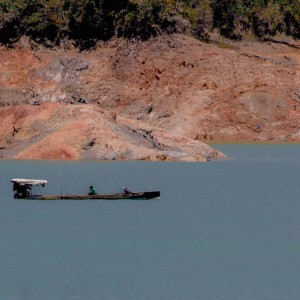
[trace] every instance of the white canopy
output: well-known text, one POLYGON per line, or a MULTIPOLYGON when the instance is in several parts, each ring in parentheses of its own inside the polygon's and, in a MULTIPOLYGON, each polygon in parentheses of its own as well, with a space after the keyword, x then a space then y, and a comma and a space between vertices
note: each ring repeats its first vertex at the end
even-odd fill
POLYGON ((10 180, 12 181, 11 182, 17 183, 21 185, 42 185, 47 183, 48 182, 47 180, 31 179, 15 178, 10 180))

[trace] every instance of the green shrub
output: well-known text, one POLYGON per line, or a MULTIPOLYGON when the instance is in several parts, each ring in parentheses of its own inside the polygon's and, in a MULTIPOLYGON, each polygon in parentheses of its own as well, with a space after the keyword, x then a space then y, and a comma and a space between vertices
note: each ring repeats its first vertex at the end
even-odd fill
POLYGON ((115 35, 131 38, 147 39, 158 34, 175 32, 192 33, 196 38, 208 39, 212 29, 218 29, 221 34, 232 39, 241 39, 245 36, 253 34, 261 38, 267 35, 275 35, 281 32, 299 39, 300 35, 300 9, 299 0, 0 0, 0 44, 12 44, 25 35, 45 45, 56 45, 67 39, 73 40, 77 46, 83 48, 92 46, 98 40, 107 40, 115 35))

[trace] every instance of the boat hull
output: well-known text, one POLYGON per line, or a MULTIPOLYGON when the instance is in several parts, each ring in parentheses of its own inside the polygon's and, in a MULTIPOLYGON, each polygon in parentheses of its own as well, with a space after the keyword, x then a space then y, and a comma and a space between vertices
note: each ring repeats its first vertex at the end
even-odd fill
POLYGON ((149 191, 145 192, 138 192, 127 194, 123 193, 109 194, 85 195, 33 195, 25 198, 21 198, 19 199, 32 200, 128 200, 139 199, 143 200, 147 200, 156 198, 160 196, 160 191, 149 191))

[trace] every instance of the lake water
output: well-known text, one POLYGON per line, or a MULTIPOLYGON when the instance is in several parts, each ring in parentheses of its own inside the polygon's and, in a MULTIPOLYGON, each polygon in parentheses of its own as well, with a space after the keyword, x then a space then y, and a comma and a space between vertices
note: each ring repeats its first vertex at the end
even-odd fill
POLYGON ((17 161, 0 159, 0 299, 58 300, 62 299, 107 300, 161 300, 230 300, 277 299, 300 300, 300 145, 214 145, 230 156, 230 160, 201 163, 102 162, 17 161), (89 185, 94 185, 99 193, 118 192, 124 186, 138 190, 161 190, 161 199, 146 201, 137 200, 107 201, 27 201, 13 199, 10 179, 16 177, 34 178, 50 180, 43 193, 87 193, 89 185))

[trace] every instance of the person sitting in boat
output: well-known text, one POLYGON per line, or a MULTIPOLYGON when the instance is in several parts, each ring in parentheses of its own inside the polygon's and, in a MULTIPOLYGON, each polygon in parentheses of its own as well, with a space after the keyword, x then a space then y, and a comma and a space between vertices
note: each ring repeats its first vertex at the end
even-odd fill
POLYGON ((125 194, 132 194, 132 190, 131 192, 127 187, 123 187, 123 190, 125 194))
POLYGON ((92 186, 90 186, 90 190, 89 195, 96 195, 97 194, 96 189, 92 186))

